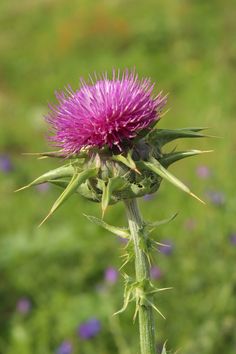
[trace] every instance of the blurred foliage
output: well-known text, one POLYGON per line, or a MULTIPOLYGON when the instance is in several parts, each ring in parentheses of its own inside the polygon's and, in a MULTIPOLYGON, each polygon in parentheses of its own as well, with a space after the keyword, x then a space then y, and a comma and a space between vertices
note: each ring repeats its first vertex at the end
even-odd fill
MULTIPOLYGON (((132 324, 133 307, 119 317, 110 316, 122 306, 122 278, 113 287, 104 280, 104 270, 110 266, 119 268, 124 245, 112 235, 88 222, 82 213, 101 216, 98 205, 73 197, 40 229, 36 228, 59 193, 56 188, 37 188, 17 194, 12 192, 46 170, 59 165, 58 161, 40 160, 22 156, 22 152, 49 150, 45 138, 47 131, 43 116, 47 111, 47 101, 53 101, 53 91, 64 88, 69 82, 75 89, 81 76, 87 78, 89 73, 109 71, 113 68, 135 67, 141 76, 150 76, 158 83, 157 88, 169 93, 169 112, 160 123, 160 127, 209 126, 209 133, 220 138, 178 143, 178 147, 214 149, 214 154, 182 162, 171 169, 208 203, 205 207, 164 182, 158 194, 150 201, 140 200, 145 218, 151 220, 165 218, 179 210, 178 218, 155 233, 156 240, 169 240, 175 245, 170 256, 156 252, 154 258, 163 275, 156 282, 160 287, 173 286, 174 290, 160 294, 156 302, 168 320, 157 318, 158 348, 168 339, 167 348, 185 354, 234 354, 236 349, 236 305, 235 301, 236 277, 234 270, 236 251, 235 239, 230 239, 230 235, 236 232, 235 219, 236 206, 235 185, 235 103, 236 55, 235 26, 236 6, 233 0, 222 1, 152 0, 141 1, 127 0, 70 0, 42 0, 30 1, 2 0, 0 4, 0 124, 0 153, 1 157, 0 170, 0 272, 1 276, 0 289, 1 310, 0 319, 0 352, 7 354, 36 354, 63 353, 57 349, 65 341, 72 342, 73 354, 106 353, 132 354, 138 352, 137 323, 132 324), (98 318, 101 322, 101 332, 91 340, 82 340, 78 334, 78 326, 89 318, 98 318), (23 311, 18 303, 26 298, 30 307, 23 311), (209 173, 206 177, 198 172, 201 165, 207 166, 209 173), (6 169, 5 158, 12 165, 6 169)), ((109 208, 106 218, 111 223, 125 225, 122 204, 109 208)))

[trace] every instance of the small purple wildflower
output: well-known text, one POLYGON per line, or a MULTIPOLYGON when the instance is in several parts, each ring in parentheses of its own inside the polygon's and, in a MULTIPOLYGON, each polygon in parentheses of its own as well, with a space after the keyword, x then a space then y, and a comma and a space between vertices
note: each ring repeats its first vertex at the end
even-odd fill
POLYGON ((36 190, 40 193, 45 193, 49 190, 50 186, 50 184, 46 182, 38 185, 36 185, 36 190))
POLYGON ((128 243, 128 239, 126 238, 125 238, 118 236, 117 239, 120 244, 122 244, 126 245, 128 243))
POLYGON ((60 346, 57 348, 56 353, 57 354, 71 354, 73 349, 71 342, 67 341, 63 341, 65 342, 62 342, 60 346))
POLYGON ((0 171, 5 172, 3 173, 8 173, 12 171, 13 169, 13 165, 11 160, 8 155, 2 155, 4 154, 0 155, 0 171))
POLYGON ((118 278, 118 272, 115 268, 111 267, 110 267, 105 270, 105 281, 110 284, 112 285, 116 283, 118 278))
POLYGON ((83 323, 79 326, 78 333, 81 339, 87 340, 94 337, 100 332, 101 328, 101 324, 99 320, 95 318, 92 318, 87 321, 83 323))
POLYGON ((211 172, 209 168, 207 166, 201 165, 203 166, 198 166, 196 170, 196 172, 199 178, 204 179, 206 179, 210 177, 211 176, 211 172))
POLYGON ((225 203, 225 194, 223 192, 219 191, 208 191, 206 194, 211 203, 215 205, 215 206, 219 206, 219 207, 224 205, 225 203))
POLYGON ((162 274, 162 272, 159 267, 155 266, 152 266, 150 270, 150 278, 153 280, 157 280, 161 278, 162 274))
POLYGON ((50 111, 46 118, 51 127, 54 134, 50 139, 53 142, 68 155, 78 153, 83 148, 88 148, 95 147, 100 148, 106 146, 117 148, 122 151, 122 144, 136 137, 139 132, 149 128, 151 124, 159 120, 161 111, 166 102, 166 97, 160 93, 152 98, 154 84, 147 78, 139 80, 138 75, 133 71, 126 69, 120 79, 120 72, 116 73, 114 69, 112 79, 109 79, 106 72, 100 78, 95 75, 96 83, 91 79, 90 83, 86 83, 83 79, 80 80, 81 86, 78 90, 74 91, 69 85, 66 92, 56 92, 57 105, 49 105, 50 111))
POLYGON ((143 198, 143 200, 148 201, 153 199, 154 197, 154 195, 152 194, 146 194, 143 198))
POLYGON ((18 312, 24 315, 30 312, 32 305, 29 299, 25 297, 20 298, 17 302, 16 307, 16 308, 18 312))
POLYGON ((173 251, 173 245, 172 241, 168 240, 163 240, 160 242, 164 245, 158 245, 158 250, 163 254, 167 255, 171 255, 173 251))
POLYGON ((229 238, 232 245, 236 246, 236 233, 233 233, 229 235, 229 238))

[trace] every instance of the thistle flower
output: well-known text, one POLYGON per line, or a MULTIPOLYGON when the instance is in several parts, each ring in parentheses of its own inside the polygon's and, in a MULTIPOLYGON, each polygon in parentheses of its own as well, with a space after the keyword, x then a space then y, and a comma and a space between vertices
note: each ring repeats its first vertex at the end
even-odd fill
POLYGON ((156 129, 155 124, 160 118, 162 109, 166 102, 166 97, 160 93, 153 97, 154 84, 146 78, 140 80, 134 71, 125 70, 123 74, 113 71, 112 79, 109 79, 106 73, 99 77, 95 76, 96 82, 87 83, 81 78, 81 87, 74 92, 69 86, 65 92, 57 92, 56 97, 58 101, 58 105, 50 105, 50 111, 46 119, 51 127, 52 135, 49 139, 61 149, 55 152, 35 153, 40 157, 53 157, 67 159, 66 164, 44 174, 20 190, 47 182, 61 187, 63 191, 41 224, 51 216, 73 193, 77 193, 94 202, 101 202, 102 217, 109 205, 125 200, 151 195, 157 191, 163 178, 183 191, 201 201, 187 186, 167 170, 170 165, 184 158, 201 154, 208 151, 193 150, 164 152, 165 144, 180 138, 198 138, 206 136, 200 132, 205 128, 186 128, 173 130, 167 129, 156 129))
MULTIPOLYGON (((155 333, 153 319, 153 310, 157 311, 160 315, 164 317, 153 301, 153 295, 158 292, 169 288, 158 289, 151 283, 150 277, 156 279, 162 275, 158 267, 150 269, 151 249, 156 249, 158 243, 149 236, 153 229, 172 220, 176 214, 170 218, 155 222, 145 222, 140 214, 136 199, 155 193, 158 189, 163 179, 169 182, 191 196, 201 201, 189 188, 168 170, 170 165, 184 158, 201 154, 209 151, 192 150, 182 151, 165 151, 165 145, 180 138, 197 138, 204 137, 201 127, 176 129, 156 129, 155 124, 160 118, 162 109, 166 102, 166 97, 160 93, 153 97, 153 90, 154 86, 149 79, 139 80, 134 71, 130 72, 126 70, 121 77, 114 70, 112 80, 105 74, 90 83, 81 80, 81 87, 74 92, 70 86, 64 92, 57 92, 56 97, 59 102, 55 105, 49 105, 50 111, 46 118, 53 134, 50 139, 61 150, 55 152, 35 153, 39 158, 52 157, 67 159, 65 165, 45 173, 26 186, 18 190, 48 182, 61 187, 63 191, 54 204, 41 224, 45 221, 73 194, 77 193, 92 201, 101 203, 102 213, 102 219, 86 215, 89 220, 127 241, 126 252, 122 268, 131 261, 135 260, 135 279, 124 272, 125 286, 124 305, 116 314, 123 312, 131 301, 135 301, 136 305, 134 317, 139 313, 139 320, 141 353, 155 353, 155 333), (118 227, 107 224, 104 220, 104 214, 108 206, 123 200, 125 205, 129 228, 118 227)), ((98 334, 102 328, 99 319, 93 318, 79 325, 78 334, 81 339, 88 340, 98 334)), ((106 271, 105 278, 107 283, 115 283, 117 276, 116 271, 111 268, 106 271)), ((159 245, 158 250, 167 255, 171 254, 173 247, 172 242, 167 242, 167 246, 159 245)), ((162 352, 166 352, 164 344, 162 352)))
POLYGON ((49 105, 50 112, 46 119, 51 126, 55 135, 49 138, 68 155, 75 154, 79 152, 82 148, 93 147, 101 148, 108 145, 111 148, 116 147, 119 151, 123 150, 124 142, 129 141, 138 135, 137 134, 147 128, 153 123, 160 119, 160 113, 166 102, 166 97, 160 93, 153 98, 152 95, 154 84, 147 78, 139 80, 137 75, 134 71, 130 72, 126 70, 120 79, 120 73, 113 72, 112 80, 109 79, 106 73, 99 78, 96 77, 96 82, 87 83, 81 78, 81 88, 73 92, 72 87, 68 87, 65 92, 56 92, 56 97, 58 101, 57 106, 49 105))

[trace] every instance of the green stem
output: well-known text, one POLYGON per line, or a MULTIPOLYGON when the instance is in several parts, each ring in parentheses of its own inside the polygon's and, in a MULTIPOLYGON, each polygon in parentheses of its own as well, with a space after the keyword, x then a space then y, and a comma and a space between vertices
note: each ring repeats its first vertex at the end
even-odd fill
POLYGON ((156 354, 155 345, 155 334, 154 325, 153 310, 150 304, 145 300, 150 300, 149 295, 145 293, 145 285, 149 281, 150 277, 150 268, 147 257, 143 249, 142 244, 144 244, 146 235, 145 235, 143 226, 144 226, 143 220, 142 220, 136 199, 132 199, 128 200, 125 200, 126 211, 131 235, 134 245, 135 259, 135 263, 136 281, 139 285, 136 291, 136 293, 139 318, 140 345, 141 349, 141 354, 156 354))

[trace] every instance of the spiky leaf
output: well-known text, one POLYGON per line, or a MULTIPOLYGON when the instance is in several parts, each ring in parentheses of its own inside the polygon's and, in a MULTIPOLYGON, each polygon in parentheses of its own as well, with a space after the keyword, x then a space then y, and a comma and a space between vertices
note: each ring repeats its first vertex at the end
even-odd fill
MULTIPOLYGON (((39 158, 37 159, 42 159, 51 157, 56 158, 68 158, 68 155, 67 156, 64 152, 63 154, 63 150, 58 150, 60 151, 41 152, 31 153, 24 153, 24 155, 32 156, 36 156, 39 158)), ((87 157, 87 153, 82 151, 78 154, 72 155, 69 156, 70 158, 71 159, 75 158, 73 159, 83 158, 87 157)))
POLYGON ((212 152, 212 150, 200 151, 202 150, 189 150, 187 151, 181 151, 173 152, 166 154, 165 153, 161 159, 160 158, 160 163, 165 167, 167 167, 176 162, 182 159, 193 156, 201 154, 206 153, 212 152))
POLYGON ((72 195, 81 184, 85 182, 88 178, 96 176, 98 169, 96 168, 91 168, 81 172, 75 171, 75 172, 66 188, 64 190, 57 200, 56 200, 47 216, 44 219, 39 226, 43 224, 63 203, 72 195))
POLYGON ((132 160, 131 152, 128 152, 127 157, 124 156, 120 154, 121 155, 115 155, 111 158, 115 161, 121 162, 122 163, 131 169, 137 172, 138 173, 140 173, 137 169, 136 165, 133 159, 132 160))
POLYGON ((150 232, 161 225, 163 225, 169 223, 173 220, 175 219, 178 214, 179 213, 176 213, 174 214, 170 217, 166 219, 160 221, 152 222, 149 223, 149 222, 145 224, 145 227, 148 228, 149 232, 150 232))
POLYGON ((160 162, 155 159, 151 157, 149 161, 147 162, 143 161, 142 164, 143 164, 149 169, 164 179, 165 179, 183 191, 187 193, 195 198, 201 202, 204 203, 203 201, 194 194, 191 191, 187 186, 171 173, 160 164, 160 162))
POLYGON ((161 147, 170 142, 177 139, 182 138, 199 138, 207 136, 198 132, 202 131, 206 128, 189 128, 189 130, 185 129, 177 129, 173 130, 165 129, 158 129, 154 130, 149 134, 148 139, 152 144, 157 145, 161 147))
POLYGON ((102 227, 108 231, 122 238, 127 239, 129 238, 129 234, 128 229, 124 228, 116 227, 112 225, 110 225, 105 222, 101 219, 97 218, 96 217, 84 214, 88 219, 90 221, 96 224, 97 225, 102 227))
POLYGON ((166 347, 166 341, 163 346, 161 354, 167 354, 166 347))
POLYGON ((44 174, 39 177, 29 184, 15 191, 17 192, 30 187, 33 186, 47 182, 48 182, 51 180, 55 180, 60 178, 69 177, 73 176, 75 169, 71 164, 68 164, 61 167, 51 170, 44 174))
POLYGON ((66 179, 65 178, 61 179, 53 180, 55 179, 51 180, 47 181, 52 184, 62 188, 65 189, 68 185, 70 181, 70 179, 66 179))
POLYGON ((101 204, 102 206, 102 214, 103 216, 109 204, 113 191, 118 190, 119 190, 127 183, 120 177, 119 176, 115 177, 109 178, 107 183, 106 184, 103 180, 103 191, 101 204))

